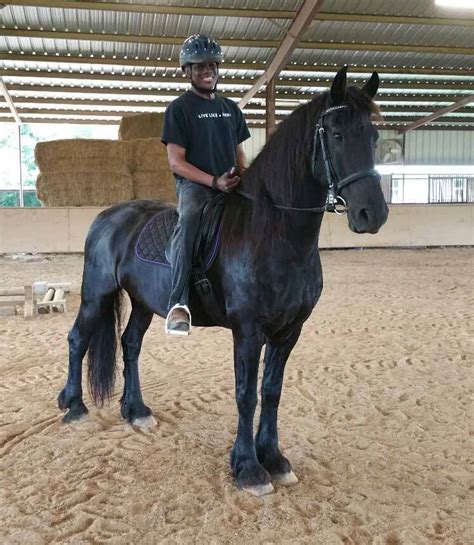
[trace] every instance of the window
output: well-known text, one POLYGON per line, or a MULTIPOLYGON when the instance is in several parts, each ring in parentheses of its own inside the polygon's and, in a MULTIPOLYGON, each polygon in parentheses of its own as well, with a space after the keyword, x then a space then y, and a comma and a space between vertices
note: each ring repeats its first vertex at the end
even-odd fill
POLYGON ((37 199, 35 188, 38 171, 34 158, 34 149, 37 142, 51 140, 77 138, 110 139, 116 140, 118 133, 118 125, 94 125, 24 124, 19 127, 12 123, 0 123, 0 207, 39 207, 42 203, 37 199))
POLYGON ((453 181, 453 202, 463 202, 464 198, 464 182, 465 180, 461 178, 455 178, 453 181))

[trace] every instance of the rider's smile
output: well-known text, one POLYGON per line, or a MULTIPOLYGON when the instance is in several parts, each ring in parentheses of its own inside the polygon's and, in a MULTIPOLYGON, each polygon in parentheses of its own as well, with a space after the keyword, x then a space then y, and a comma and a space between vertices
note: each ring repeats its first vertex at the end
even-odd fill
POLYGON ((202 88, 209 89, 213 89, 217 82, 217 63, 199 63, 192 66, 192 79, 195 85, 202 88))

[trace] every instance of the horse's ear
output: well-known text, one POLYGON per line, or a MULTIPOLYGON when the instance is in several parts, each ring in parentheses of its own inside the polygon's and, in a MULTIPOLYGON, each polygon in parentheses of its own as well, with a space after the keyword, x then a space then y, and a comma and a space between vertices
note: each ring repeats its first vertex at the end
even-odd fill
POLYGON ((379 81, 380 81, 378 73, 374 71, 371 77, 364 87, 362 88, 362 92, 363 91, 369 95, 372 99, 374 98, 377 92, 379 85, 379 81))
POLYGON ((331 97, 333 105, 337 105, 343 103, 346 88, 347 70, 347 65, 344 65, 338 72, 335 77, 331 87, 331 97))

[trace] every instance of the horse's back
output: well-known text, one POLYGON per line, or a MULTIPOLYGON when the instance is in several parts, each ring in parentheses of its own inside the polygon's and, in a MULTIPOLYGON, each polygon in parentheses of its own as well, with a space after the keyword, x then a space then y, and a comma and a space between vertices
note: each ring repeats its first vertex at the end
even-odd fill
POLYGON ((127 248, 138 235, 143 227, 149 219, 161 211, 175 209, 174 205, 162 201, 148 200, 134 200, 117 204, 105 210, 99 214, 90 227, 87 237, 85 250, 86 254, 94 250, 100 242, 102 250, 104 244, 110 245, 116 250, 127 248))
POLYGON ((153 215, 161 211, 169 209, 177 208, 172 204, 156 200, 133 200, 120 203, 112 206, 101 212, 94 221, 91 226, 90 232, 97 228, 101 229, 108 225, 113 226, 119 226, 122 230, 125 224, 128 227, 132 227, 136 224, 141 225, 153 215))

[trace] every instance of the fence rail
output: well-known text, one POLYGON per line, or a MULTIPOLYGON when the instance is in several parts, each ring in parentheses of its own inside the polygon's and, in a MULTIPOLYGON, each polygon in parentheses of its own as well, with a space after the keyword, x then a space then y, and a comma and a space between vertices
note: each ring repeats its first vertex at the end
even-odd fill
POLYGON ((392 174, 382 176, 382 188, 386 201, 391 204, 409 204, 416 203, 420 204, 453 203, 470 203, 474 202, 474 174, 392 174))

